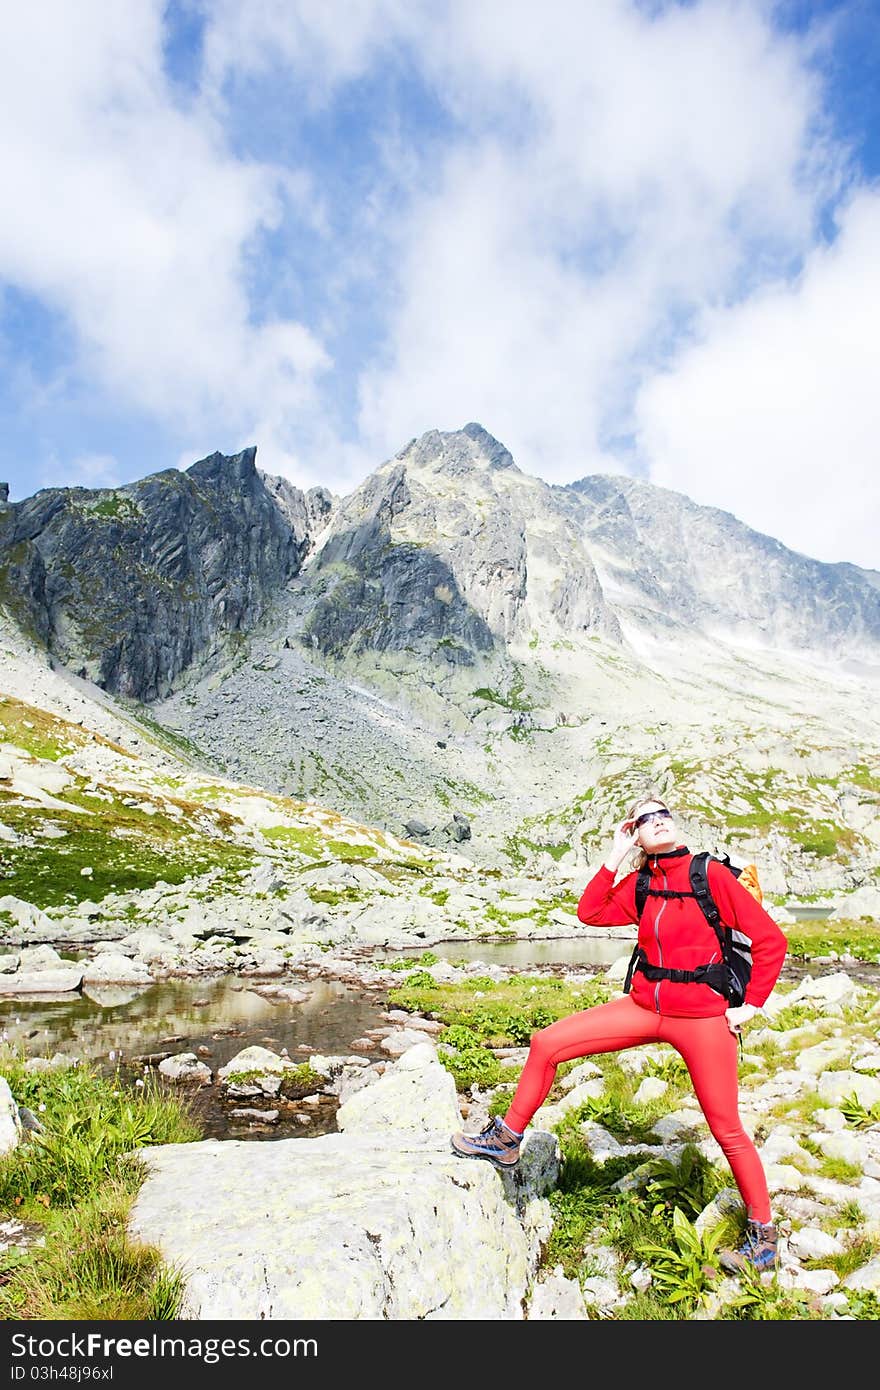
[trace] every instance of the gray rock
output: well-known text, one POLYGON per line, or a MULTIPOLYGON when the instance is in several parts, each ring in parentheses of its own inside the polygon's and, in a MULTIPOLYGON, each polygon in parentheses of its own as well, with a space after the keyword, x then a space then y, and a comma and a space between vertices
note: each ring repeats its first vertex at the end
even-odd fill
POLYGON ((0 1076, 0 1157, 14 1150, 20 1142, 24 1128, 18 1106, 13 1095, 8 1082, 5 1077, 0 1076))
POLYGON ((81 989, 84 971, 82 965, 70 965, 64 968, 35 970, 31 971, 20 969, 14 974, 0 974, 0 995, 59 994, 75 992, 81 989))
POLYGON ((132 1237, 158 1247, 164 1260, 186 1271, 183 1318, 203 1320, 520 1319, 548 1225, 546 1194, 558 1172, 558 1150, 551 1136, 534 1135, 533 1145, 543 1158, 528 1174, 499 1174, 487 1164, 462 1162, 449 1149, 449 1129, 461 1126, 448 1075, 428 1044, 411 1050, 379 1079, 340 1107, 346 1129, 339 1133, 260 1144, 227 1140, 167 1146, 139 1151, 149 1172, 128 1219, 132 1237))
POLYGON ((406 821, 404 828, 407 835, 417 837, 427 836, 431 833, 430 828, 421 821, 417 819, 411 819, 406 821))
POLYGON ((170 1081, 183 1084, 210 1084, 212 1077, 211 1069, 193 1053, 179 1053, 160 1061, 158 1065, 158 1071, 170 1081))
POLYGON ((104 951, 94 957, 84 968, 82 978, 83 986, 93 986, 107 984, 139 984, 148 985, 153 983, 154 977, 147 965, 117 952, 104 951))
POLYGON ((277 591, 297 572, 308 549, 308 527, 322 510, 317 498, 311 503, 279 480, 268 488, 256 465, 253 446, 232 457, 216 453, 183 471, 172 468, 116 489, 50 488, 3 509, 0 550, 32 630, 55 656, 105 689, 147 701, 168 693, 175 678, 220 638, 256 623, 277 591))
POLYGON ((588 1320, 584 1297, 577 1280, 565 1276, 561 1266, 557 1266, 534 1285, 528 1304, 528 1319, 533 1320, 588 1320))
POLYGON ((34 1112, 28 1107, 19 1105, 18 1110, 23 1129, 35 1133, 45 1133, 45 1127, 34 1112))

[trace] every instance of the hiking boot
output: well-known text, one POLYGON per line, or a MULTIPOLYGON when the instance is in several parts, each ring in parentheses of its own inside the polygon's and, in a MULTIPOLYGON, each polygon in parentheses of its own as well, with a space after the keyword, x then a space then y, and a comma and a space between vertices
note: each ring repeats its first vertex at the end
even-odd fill
POLYGON ((764 1224, 749 1220, 746 1226, 742 1242, 736 1250, 727 1250, 720 1252, 719 1262, 723 1269, 730 1273, 742 1273, 748 1266, 759 1272, 765 1272, 773 1268, 777 1261, 777 1231, 773 1224, 764 1224))
POLYGON ((496 1116, 476 1135, 471 1136, 458 1132, 451 1137, 451 1145, 454 1152, 461 1157, 485 1158, 497 1167, 505 1169, 515 1167, 519 1160, 522 1135, 518 1135, 508 1128, 500 1117, 496 1116))

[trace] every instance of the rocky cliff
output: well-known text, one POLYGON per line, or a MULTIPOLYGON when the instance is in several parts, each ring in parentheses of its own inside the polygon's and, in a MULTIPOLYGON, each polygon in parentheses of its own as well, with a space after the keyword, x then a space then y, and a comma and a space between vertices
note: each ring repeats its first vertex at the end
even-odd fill
POLYGON ((876 666, 880 657, 880 575, 849 564, 826 564, 785 548, 779 541, 750 529, 727 512, 695 504, 679 494, 628 478, 595 475, 570 485, 582 508, 584 542, 601 578, 602 589, 619 614, 631 624, 675 623, 683 632, 697 632, 722 642, 738 640, 776 650, 785 650, 876 666))
POLYGON ((628 477, 592 476, 562 488, 520 472, 506 448, 475 422, 457 432, 431 431, 411 442, 342 500, 319 488, 305 492, 257 470, 254 447, 232 457, 216 453, 183 471, 168 469, 116 490, 48 489, 0 511, 0 592, 7 606, 58 660, 108 690, 148 702, 170 694, 182 673, 205 659, 226 636, 252 633, 296 578, 287 634, 323 656, 350 661, 366 652, 399 652, 443 666, 471 666, 479 659, 596 637, 638 654, 642 638, 750 644, 880 669, 880 577, 851 565, 822 563, 795 553, 723 512, 628 477))
POLYGON ((279 481, 268 487, 255 465, 255 448, 230 457, 215 453, 182 472, 171 468, 116 490, 48 489, 5 508, 0 517, 0 596, 23 627, 41 640, 55 659, 109 691, 148 702, 169 692, 177 676, 230 634, 247 632, 262 616, 270 599, 301 566, 311 533, 331 506, 329 494, 317 489, 306 495, 279 481))

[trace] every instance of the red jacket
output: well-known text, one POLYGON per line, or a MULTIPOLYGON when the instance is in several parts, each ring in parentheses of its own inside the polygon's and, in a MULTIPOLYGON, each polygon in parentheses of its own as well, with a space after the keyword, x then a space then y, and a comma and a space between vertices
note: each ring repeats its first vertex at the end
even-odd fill
MULTIPOLYGON (((787 938, 766 910, 723 865, 710 859, 708 866, 709 885, 723 922, 750 938, 753 964, 745 1002, 760 1007, 772 992, 787 951, 787 938)), ((667 898, 648 896, 638 931, 638 945, 644 950, 649 964, 670 969, 690 969, 722 959, 718 938, 693 897, 667 898)), ((655 1012, 679 1017, 705 1017, 723 1014, 728 1006, 726 999, 707 984, 649 980, 638 970, 632 977, 631 995, 634 1002, 655 1012)), ((604 864, 585 887, 576 914, 584 924, 612 926, 638 922, 635 897, 637 873, 632 871, 615 883, 615 876, 604 864)), ((646 867, 650 870, 652 888, 688 892, 691 854, 684 845, 675 850, 649 857, 646 867)))

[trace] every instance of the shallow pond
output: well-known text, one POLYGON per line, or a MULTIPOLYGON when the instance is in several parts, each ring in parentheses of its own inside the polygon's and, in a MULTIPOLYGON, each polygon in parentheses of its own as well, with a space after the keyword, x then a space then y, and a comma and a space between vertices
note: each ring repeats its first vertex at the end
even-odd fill
MULTIPOLYGON (((579 935, 575 937, 548 939, 505 941, 448 941, 429 947, 431 952, 443 959, 455 963, 481 961, 514 969, 523 969, 545 965, 606 968, 622 955, 629 956, 634 944, 634 938, 619 938, 604 934, 595 936, 579 935)), ((419 955, 423 948, 387 954, 405 958, 419 955)))
MULTIPOLYGON (((294 1062, 303 1062, 313 1053, 350 1055, 352 1041, 380 1024, 386 996, 329 981, 298 982, 294 987, 306 997, 298 1003, 261 995, 260 986, 275 982, 223 978, 168 980, 144 988, 104 987, 77 994, 0 998, 0 1039, 30 1056, 66 1055, 94 1064, 104 1076, 161 1076, 154 1070, 165 1056, 192 1051, 215 1073, 246 1046, 261 1046, 279 1053, 286 1050, 294 1062)), ((333 1128, 336 1103, 312 1101, 300 1106, 248 1101, 228 1102, 217 1085, 190 1092, 206 1137, 286 1137, 292 1132, 314 1135, 333 1128), (272 1121, 235 1116, 235 1110, 279 1111, 272 1121)))
POLYGON ((223 977, 214 979, 168 980, 148 987, 103 989, 69 996, 19 997, 0 1000, 0 1031, 10 1042, 25 1040, 29 1055, 48 1055, 57 1052, 101 1062, 170 1050, 177 1051, 209 1048, 211 1069, 220 1067, 245 1046, 256 1043, 276 1051, 347 1052, 350 1042, 367 1028, 376 1026, 379 1011, 375 998, 335 982, 312 981, 294 986, 308 997, 296 1004, 259 995, 260 982, 223 977))
MULTIPOLYGON (((334 981, 293 981, 307 998, 295 1004, 260 993, 277 982, 234 977, 166 980, 147 987, 101 987, 70 995, 0 997, 0 1039, 24 1047, 29 1055, 51 1055, 57 1052, 91 1061, 112 1070, 116 1061, 151 1053, 208 1050, 204 1058, 214 1071, 244 1047, 254 1045, 296 1053, 348 1054, 353 1040, 382 1024, 381 1013, 386 1006, 387 992, 366 990, 334 981)), ((480 960, 521 969, 533 965, 605 966, 632 947, 628 941, 580 938, 533 942, 448 942, 430 947, 434 954, 451 962, 480 960)), ((373 960, 408 958, 415 961, 425 948, 410 952, 374 952, 373 960)))

